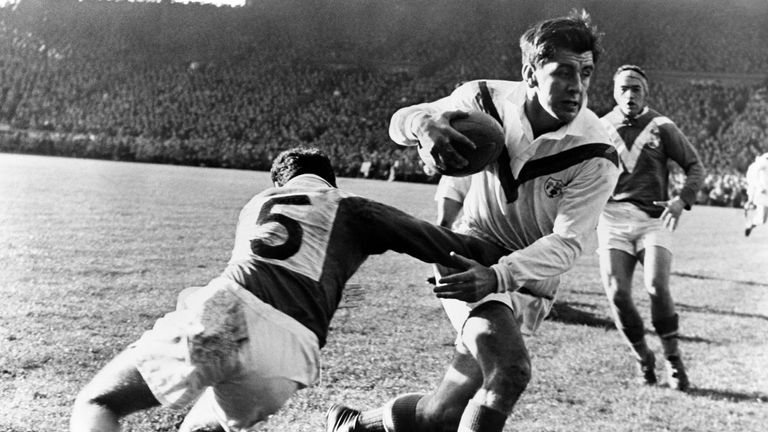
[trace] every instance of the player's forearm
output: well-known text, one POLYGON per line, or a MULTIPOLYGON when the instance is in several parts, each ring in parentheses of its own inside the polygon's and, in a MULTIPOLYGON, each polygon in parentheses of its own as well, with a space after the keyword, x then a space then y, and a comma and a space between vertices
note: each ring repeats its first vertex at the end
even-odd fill
POLYGON ((505 252, 498 247, 485 241, 472 237, 454 233, 448 229, 436 226, 426 221, 414 217, 393 207, 380 203, 354 198, 357 202, 356 220, 361 234, 366 237, 366 249, 368 254, 378 254, 390 250, 408 255, 428 263, 436 263, 449 267, 454 263, 449 252, 454 252, 477 261, 484 265, 495 263, 505 252))
POLYGON ((463 207, 462 202, 448 198, 443 198, 438 201, 437 212, 437 219, 436 221, 437 225, 448 228, 452 227, 463 207))
POLYGON ((535 292, 540 282, 560 275, 569 270, 577 258, 581 255, 583 249, 581 240, 574 238, 565 238, 555 234, 551 234, 542 238, 525 248, 503 257, 491 267, 496 273, 498 284, 498 292, 514 291, 524 286, 542 297, 554 297, 555 292, 535 292))
POLYGON ((705 171, 702 164, 698 161, 690 165, 686 171, 686 178, 683 187, 682 187, 679 195, 686 205, 686 209, 690 209, 696 202, 696 196, 703 183, 705 175, 705 171))
POLYGON ((414 146, 418 144, 417 131, 420 124, 426 120, 426 117, 435 113, 435 109, 429 104, 419 104, 399 109, 392 117, 389 128, 389 135, 392 141, 398 144, 406 146, 414 146))
POLYGON ((449 95, 434 101, 410 106, 399 109, 391 118, 389 130, 390 138, 397 144, 408 146, 414 146, 418 144, 419 131, 427 127, 430 119, 435 118, 446 112, 455 110, 468 111, 479 108, 474 98, 477 87, 476 82, 470 82, 458 87, 449 95))

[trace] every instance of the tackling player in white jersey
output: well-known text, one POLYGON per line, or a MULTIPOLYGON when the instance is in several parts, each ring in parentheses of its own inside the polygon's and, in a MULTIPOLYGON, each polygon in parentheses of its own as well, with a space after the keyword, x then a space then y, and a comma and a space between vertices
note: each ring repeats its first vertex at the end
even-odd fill
POLYGON ((582 251, 618 178, 617 153, 597 116, 586 107, 587 92, 600 52, 597 35, 586 13, 539 22, 521 36, 523 82, 494 80, 472 81, 461 85, 448 96, 437 101, 406 107, 395 113, 390 124, 390 136, 398 144, 420 146, 419 154, 434 166, 460 166, 466 163, 452 148, 451 143, 467 139, 450 126, 450 121, 469 111, 485 111, 503 126, 506 147, 498 161, 468 179, 443 178, 438 199, 451 203, 454 209, 444 212, 442 223, 450 225, 460 206, 464 211, 455 229, 487 240, 511 251, 490 266, 473 266, 471 272, 443 275, 435 289, 439 297, 453 297, 459 300, 446 300, 443 305, 458 334, 454 358, 439 387, 430 394, 410 394, 397 397, 380 410, 358 411, 337 404, 328 412, 327 431, 386 432, 450 430, 466 432, 499 432, 530 379, 530 360, 522 335, 535 329, 548 312, 556 295, 560 275, 568 270, 582 251))
POLYGON ((231 261, 222 274, 204 287, 187 288, 179 294, 177 309, 157 321, 155 326, 98 372, 77 397, 69 424, 72 432, 118 431, 122 416, 159 405, 176 409, 194 403, 179 430, 233 431, 250 429, 280 408, 296 390, 314 384, 319 374, 319 350, 325 343, 329 323, 341 299, 344 285, 368 256, 392 250, 429 262, 462 268, 450 251, 475 258, 487 266, 509 251, 480 239, 460 235, 406 214, 395 208, 338 190, 330 160, 317 150, 300 148, 282 152, 274 162, 271 173, 275 186, 257 195, 241 210, 231 261))
POLYGON ((745 229, 745 236, 749 236, 756 226, 764 224, 768 221, 768 153, 756 156, 754 161, 750 165, 746 173, 747 189, 747 202, 744 207, 752 213, 747 219, 745 229))

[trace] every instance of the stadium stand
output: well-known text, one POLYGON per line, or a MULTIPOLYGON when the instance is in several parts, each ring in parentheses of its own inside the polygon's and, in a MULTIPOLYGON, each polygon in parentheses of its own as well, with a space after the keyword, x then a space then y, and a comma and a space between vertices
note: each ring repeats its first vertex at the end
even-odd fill
POLYGON ((621 63, 641 64, 652 73, 651 104, 672 117, 699 150, 710 175, 700 201, 708 204, 739 205, 745 168, 755 155, 768 151, 768 15, 768 8, 758 0, 683 0, 671 3, 662 0, 520 1, 513 8, 501 0, 479 1, 473 9, 458 0, 385 1, 267 0, 236 8, 196 4, 85 0, 22 0, 0 9, 0 151, 264 170, 279 150, 302 142, 323 148, 333 158, 341 175, 408 181, 435 181, 424 173, 416 153, 392 145, 387 136, 388 120, 397 107, 433 98, 463 81, 479 77, 519 78, 519 58, 516 36, 533 20, 568 12, 576 3, 588 9, 604 35, 605 55, 590 93, 590 107, 600 115, 611 108, 611 72, 621 63), (657 79, 674 73, 677 79, 657 79))

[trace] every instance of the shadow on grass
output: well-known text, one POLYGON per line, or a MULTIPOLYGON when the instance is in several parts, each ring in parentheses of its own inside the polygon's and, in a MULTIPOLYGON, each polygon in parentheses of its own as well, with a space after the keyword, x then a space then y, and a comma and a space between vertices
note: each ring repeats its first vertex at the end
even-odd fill
MULTIPOLYGON (((768 321, 768 316, 760 314, 735 312, 733 311, 726 311, 704 306, 695 306, 686 304, 676 303, 676 307, 682 311, 685 311, 704 314, 712 314, 724 316, 730 316, 742 318, 760 319, 768 321)), ((572 290, 569 292, 576 294, 589 297, 600 297, 605 298, 605 293, 582 290, 572 290)), ((742 283, 764 286, 768 286, 768 284, 744 282, 742 283)), ((643 304, 648 301, 644 298, 638 304, 643 304)), ((578 304, 580 303, 569 302, 565 303, 578 304)), ((581 303, 584 305, 589 305, 585 303, 581 303)))
MULTIPOLYGON (((576 302, 568 302, 562 301, 555 303, 547 319, 556 322, 567 324, 575 324, 598 328, 606 330, 617 331, 613 321, 602 313, 596 313, 589 311, 596 308, 593 304, 576 302)), ((680 335, 679 338, 682 341, 696 343, 712 343, 710 339, 680 335)), ((655 335, 654 331, 646 328, 645 333, 648 335, 655 335)))
MULTIPOLYGON (((712 344, 716 343, 714 340, 710 339, 706 339, 701 337, 697 337, 687 336, 680 334, 678 337, 680 341, 693 343, 697 343, 712 344)), ((647 334, 657 334, 654 332, 650 331, 646 331, 647 334)))
POLYGON ((768 402, 768 395, 760 393, 741 393, 724 390, 699 388, 691 388, 687 393, 692 396, 701 397, 705 397, 714 400, 735 402, 739 403, 746 402, 764 403, 768 402))
POLYGON ((746 318, 759 319, 768 321, 768 316, 760 314, 746 313, 737 312, 731 311, 725 311, 712 308, 708 307, 694 306, 683 304, 675 304, 680 310, 704 314, 712 314, 726 316, 730 316, 742 318, 746 318))
POLYGON ((594 309, 594 305, 588 303, 570 302, 556 302, 553 307, 547 319, 557 322, 568 324, 577 324, 606 329, 607 330, 616 330, 613 321, 605 317, 602 313, 598 314, 589 311, 589 309, 594 309))
POLYGON ((746 280, 741 280, 724 278, 713 276, 674 271, 670 273, 674 276, 676 276, 694 279, 711 280, 727 282, 731 282, 741 284, 752 286, 768 287, 768 283, 746 280))

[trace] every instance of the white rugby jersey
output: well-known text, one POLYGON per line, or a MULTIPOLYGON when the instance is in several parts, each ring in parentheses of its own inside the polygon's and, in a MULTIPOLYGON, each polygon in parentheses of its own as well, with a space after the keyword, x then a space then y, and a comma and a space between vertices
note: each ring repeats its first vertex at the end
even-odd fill
POLYGON ((408 254, 422 261, 450 266, 452 262, 450 255, 451 250, 489 266, 506 253, 499 247, 481 239, 460 235, 409 215, 393 207, 338 190, 316 175, 304 174, 293 178, 282 187, 269 189, 255 196, 241 211, 231 259, 222 276, 234 280, 263 301, 295 319, 317 334, 321 347, 325 343, 328 326, 341 298, 344 285, 368 256, 390 250, 408 254))
MULTIPOLYGON (((390 137, 401 145, 414 145, 418 143, 411 126, 416 116, 450 110, 483 111, 498 117, 504 128, 508 158, 489 165, 485 170, 471 176, 470 180, 445 177, 441 179, 437 198, 447 197, 463 203, 463 213, 457 229, 481 236, 515 252, 503 257, 491 267, 496 273, 500 290, 515 290, 524 286, 535 292, 536 282, 556 277, 571 268, 576 258, 582 253, 585 243, 596 227, 598 218, 614 188, 619 174, 617 153, 603 125, 591 110, 583 107, 572 122, 555 131, 533 138, 532 129, 524 110, 527 86, 521 82, 488 80, 466 82, 443 99, 400 109, 393 117, 390 126, 390 137), (482 89, 485 85, 489 96, 485 99, 482 89)), ((555 292, 536 292, 540 296, 554 297, 555 292)), ((550 291, 557 289, 550 283, 550 291)))
POLYGON ((756 158, 754 162, 749 166, 746 173, 747 189, 747 193, 748 197, 755 205, 768 206, 768 152, 756 158))

